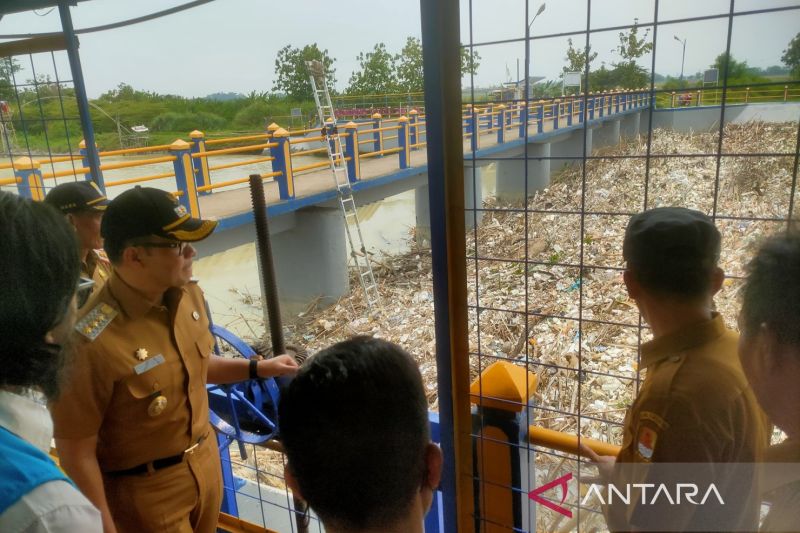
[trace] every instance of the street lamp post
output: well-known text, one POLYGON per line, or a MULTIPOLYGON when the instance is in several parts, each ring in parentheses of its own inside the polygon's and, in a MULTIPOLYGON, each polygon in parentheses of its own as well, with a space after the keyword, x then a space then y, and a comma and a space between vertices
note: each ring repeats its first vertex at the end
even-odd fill
POLYGON ((677 36, 674 35, 674 39, 679 42, 682 43, 682 60, 681 67, 680 80, 683 81, 684 77, 684 66, 685 56, 686 42, 686 38, 682 39, 681 39, 677 36))
POLYGON ((532 19, 526 26, 525 43, 526 43, 525 60, 525 82, 524 84, 525 90, 526 110, 527 108, 527 102, 530 96, 530 89, 529 85, 530 81, 530 33, 531 27, 536 18, 545 10, 546 5, 544 2, 539 8, 532 19))

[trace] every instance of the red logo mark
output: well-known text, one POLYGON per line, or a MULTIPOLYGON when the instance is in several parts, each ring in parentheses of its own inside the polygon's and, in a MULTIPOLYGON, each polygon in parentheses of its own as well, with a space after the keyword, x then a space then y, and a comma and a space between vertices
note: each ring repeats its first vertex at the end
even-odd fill
POLYGON ((570 510, 552 502, 542 497, 541 494, 556 486, 561 486, 562 491, 561 504, 563 504, 566 498, 568 490, 568 483, 572 478, 572 473, 568 473, 548 483, 529 492, 528 497, 532 500, 571 519, 573 515, 570 510))

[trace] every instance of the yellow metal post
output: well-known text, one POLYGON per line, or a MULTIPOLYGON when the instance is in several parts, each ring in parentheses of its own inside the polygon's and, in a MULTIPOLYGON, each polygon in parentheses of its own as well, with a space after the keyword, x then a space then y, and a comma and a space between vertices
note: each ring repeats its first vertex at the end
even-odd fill
MULTIPOLYGON (((194 179, 197 187, 203 187, 211 185, 210 172, 207 157, 198 157, 192 159, 193 167, 194 179)), ((198 130, 194 130, 189 134, 192 141, 191 154, 206 152, 205 137, 204 133, 198 130)), ((210 190, 199 193, 202 194, 211 194, 210 190)))
POLYGON ((17 180, 17 185, 20 196, 26 197, 38 201, 43 200, 45 195, 40 168, 40 162, 27 157, 22 157, 14 160, 15 176, 17 180))
POLYGON ((536 388, 537 378, 535 374, 508 362, 498 361, 486 368, 470 387, 471 401, 479 407, 473 419, 473 433, 477 435, 474 466, 477 476, 479 515, 482 521, 481 531, 487 533, 504 533, 508 531, 522 529, 522 508, 520 444, 521 428, 526 427, 524 412, 536 388))

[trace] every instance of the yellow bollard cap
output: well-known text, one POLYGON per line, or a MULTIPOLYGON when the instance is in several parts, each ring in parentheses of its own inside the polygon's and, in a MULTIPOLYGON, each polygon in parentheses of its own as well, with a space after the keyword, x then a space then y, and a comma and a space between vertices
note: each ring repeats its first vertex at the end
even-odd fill
POLYGON ((351 129, 359 127, 357 126, 359 125, 352 121, 351 121, 346 124, 345 123, 345 128, 347 129, 351 129))
POLYGON ((269 124, 267 128, 268 131, 273 132, 281 128, 280 127, 280 126, 274 122, 270 124, 269 124))
POLYGON ((381 119, 382 117, 382 115, 381 114, 376 112, 376 113, 373 114, 371 118, 376 119, 381 119))
POLYGON ((479 377, 470 385, 470 399, 472 403, 482 406, 508 411, 518 412, 522 411, 535 391, 537 383, 537 377, 535 373, 528 371, 524 368, 505 361, 498 361, 486 368, 479 377))
POLYGON ((273 131, 273 137, 289 137, 290 135, 288 131, 284 129, 279 127, 278 129, 273 131))
POLYGON ((195 131, 190 132, 190 138, 194 139, 198 138, 202 138, 204 137, 204 133, 203 132, 198 130, 193 130, 195 131))
POLYGON ((399 121, 397 122, 402 122, 404 123, 409 121, 409 118, 405 116, 400 116, 397 120, 399 121))
POLYGON ((185 141, 181 139, 176 139, 170 146, 170 151, 189 150, 190 148, 190 144, 185 141))
POLYGON ((29 170, 36 169, 40 168, 40 162, 32 159, 28 157, 21 157, 13 160, 14 168, 21 170, 29 170))

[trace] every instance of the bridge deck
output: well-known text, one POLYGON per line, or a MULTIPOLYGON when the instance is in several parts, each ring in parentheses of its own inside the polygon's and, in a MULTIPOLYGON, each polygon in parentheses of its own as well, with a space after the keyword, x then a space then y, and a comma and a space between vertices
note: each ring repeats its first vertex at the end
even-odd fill
MULTIPOLYGON (((280 200, 277 181, 265 182, 265 194, 269 216, 275 216, 336 198, 335 187, 330 169, 326 167, 294 176, 295 200, 280 200)), ((251 202, 248 187, 223 191, 200 197, 201 216, 218 220, 222 229, 234 227, 251 220, 251 202)), ((352 186, 355 192, 385 183, 381 178, 394 177, 399 179, 427 172, 427 151, 423 148, 411 152, 411 169, 399 170, 398 157, 396 153, 361 160, 361 180, 352 186)), ((475 153, 476 158, 520 147, 526 141, 518 136, 519 126, 511 126, 506 131, 506 142, 497 143, 497 131, 481 132, 479 140, 479 150, 475 153)), ((528 129, 528 143, 554 136, 553 118, 544 118, 543 123, 543 133, 537 133, 536 126, 531 124, 528 129)), ((625 115, 640 112, 643 108, 639 107, 597 118, 588 122, 589 126, 621 118, 625 115)), ((561 134, 582 129, 584 123, 578 123, 578 115, 576 111, 571 126, 566 126, 566 117, 562 115, 557 133, 561 134)), ((464 140, 465 155, 471 151, 470 138, 464 140)))

